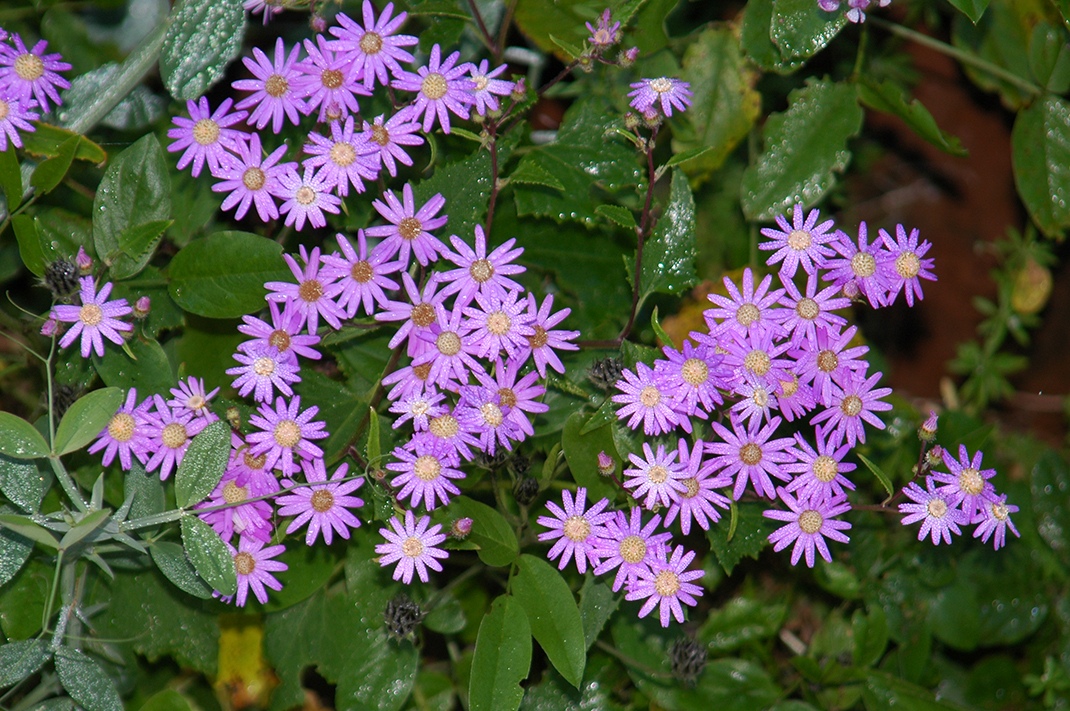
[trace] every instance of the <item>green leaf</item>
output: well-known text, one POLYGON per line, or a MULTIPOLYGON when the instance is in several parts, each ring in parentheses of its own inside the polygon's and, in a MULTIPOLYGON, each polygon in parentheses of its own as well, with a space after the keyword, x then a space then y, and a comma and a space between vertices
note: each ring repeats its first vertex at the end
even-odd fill
POLYGON ((34 463, 0 455, 0 491, 14 504, 28 513, 34 513, 38 512, 42 500, 51 482, 51 477, 45 477, 34 463))
MULTIPOLYGON (((1001 1, 992 5, 976 24, 960 14, 953 18, 951 39, 954 46, 995 65, 1018 77, 1026 83, 1032 83, 1028 51, 1030 34, 1038 19, 1038 3, 1001 1)), ((974 84, 986 91, 998 92, 1004 104, 1012 109, 1018 109, 1032 102, 1038 96, 1016 83, 1011 83, 1002 78, 998 78, 971 63, 962 63, 960 67, 974 84)))
POLYGON ((8 584, 0 589, 0 627, 9 641, 25 639, 35 636, 40 629, 46 601, 49 597, 55 572, 55 564, 48 565, 35 558, 31 558, 8 584))
POLYGON ((64 415, 57 430, 54 445, 56 454, 61 456, 85 447, 107 426, 122 404, 124 395, 119 388, 104 388, 89 393, 75 401, 64 415))
POLYGON ((959 10, 971 20, 976 26, 987 8, 989 4, 989 0, 948 0, 951 4, 959 10))
POLYGON ((43 195, 48 193, 58 186, 68 172, 81 139, 79 135, 72 135, 59 146, 56 156, 49 158, 37 165, 31 177, 31 185, 39 194, 43 195))
POLYGON ((132 502, 128 515, 129 520, 150 516, 163 512, 166 504, 166 498, 163 483, 156 472, 149 473, 145 471, 144 465, 135 459, 131 470, 127 472, 123 480, 123 492, 124 500, 132 497, 132 502))
POLYGON ((580 601, 579 610, 583 627, 585 649, 589 649, 599 637, 606 623, 617 609, 620 603, 620 599, 605 582, 596 581, 594 577, 587 577, 580 591, 580 601))
POLYGON ((1029 51, 1029 61, 1032 74, 1045 89, 1054 94, 1063 94, 1070 89, 1070 47, 1067 43, 1067 33, 1065 28, 1042 20, 1034 27, 1030 38, 1029 51))
POLYGON ((898 116, 919 136, 949 154, 960 156, 968 155, 958 138, 941 130, 926 107, 916 99, 907 102, 900 86, 889 80, 878 82, 864 76, 858 86, 859 98, 863 104, 873 109, 898 116))
POLYGON ((48 446, 41 434, 29 423, 11 413, 0 411, 0 454, 16 459, 34 459, 47 456, 49 452, 48 446))
POLYGON ((757 76, 744 60, 736 31, 728 27, 707 29, 689 41, 682 62, 682 78, 690 82, 693 95, 693 105, 673 123, 673 149, 676 154, 669 164, 681 163, 691 175, 706 175, 720 167, 742 139, 748 135, 761 111, 761 96, 753 87, 757 76))
MULTIPOLYGON (((18 573, 29 558, 33 548, 33 541, 7 529, 0 528, 0 588, 7 584, 18 573)), ((5 505, 0 507, 0 514, 8 514, 13 510, 5 505)))
POLYGON ((178 468, 175 481, 176 502, 180 508, 187 508, 204 500, 215 488, 224 474, 231 450, 231 432, 229 423, 224 420, 217 420, 206 427, 193 438, 178 468))
POLYGON ((867 711, 884 711, 890 708, 898 708, 910 711, 966 711, 967 708, 948 700, 937 699, 933 692, 884 671, 868 670, 863 695, 863 700, 867 711))
POLYGON ((462 495, 451 501, 451 509, 458 517, 469 517, 473 519, 472 531, 468 539, 479 545, 478 557, 487 565, 497 567, 507 566, 515 561, 519 552, 519 546, 513 529, 498 510, 462 495))
POLYGON ((428 612, 422 623, 425 628, 441 634, 455 634, 462 631, 467 625, 468 620, 460 601, 455 597, 451 595, 428 612))
POLYGON ((741 47, 746 56, 763 70, 785 74, 791 73, 805 64, 806 59, 785 59, 781 54, 779 49, 773 42, 771 35, 774 0, 749 0, 744 11, 740 41, 741 47))
POLYGON ((20 258, 29 270, 39 278, 44 275, 45 260, 38 234, 35 218, 26 214, 12 215, 11 221, 19 247, 20 258))
POLYGON ((1070 567, 1070 498, 1067 494, 1070 490, 1070 469, 1065 460, 1052 450, 1046 448, 1034 466, 1030 480, 1032 499, 1032 506, 1039 534, 1057 555, 1064 565, 1070 567))
POLYGON ((195 516, 187 515, 181 519, 181 529, 183 544, 187 555, 197 572, 207 583, 224 596, 235 595, 237 588, 236 572, 233 558, 226 545, 213 529, 195 516))
POLYGON ((518 571, 512 582, 511 588, 513 595, 527 614, 531 634, 538 642, 557 671, 574 687, 579 688, 586 661, 586 645, 580 613, 568 585, 558 571, 543 559, 522 553, 518 562, 518 571))
POLYGON ((749 645, 754 642, 772 637, 779 631, 786 617, 787 605, 782 603, 776 604, 768 604, 749 597, 738 597, 732 599, 719 610, 712 612, 697 633, 698 640, 705 643, 710 650, 716 654, 722 654, 749 645))
POLYGON ((290 545, 277 559, 287 565, 287 580, 281 591, 273 591, 263 609, 269 612, 285 609, 301 602, 326 586, 337 570, 339 562, 338 548, 324 545, 290 545))
POLYGON ((598 215, 605 217, 615 223, 630 230, 634 230, 638 227, 633 214, 629 209, 618 205, 606 204, 602 204, 597 207, 595 211, 598 215))
POLYGON ((669 201, 657 222, 652 235, 645 245, 640 273, 640 301, 645 300, 652 292, 679 295, 698 282, 694 267, 695 255, 695 231, 696 227, 695 204, 687 178, 681 170, 674 170, 672 178, 669 201))
MULTIPOLYGON (((166 101, 143 85, 135 84, 129 87, 100 120, 101 125, 121 131, 142 131, 161 118, 166 110, 166 101)), ((72 127, 80 115, 85 115, 85 107, 95 102, 111 88, 117 86, 124 74, 125 63, 107 62, 84 74, 75 77, 64 95, 64 104, 57 112, 61 123, 72 127)), ((162 26, 157 26, 157 31, 162 31, 162 26)))
POLYGON ((737 504, 738 514, 736 528, 729 537, 729 527, 723 522, 710 528, 707 534, 712 550, 726 573, 730 575, 735 566, 745 557, 756 559, 762 550, 769 546, 768 535, 776 528, 777 524, 761 515, 766 506, 755 501, 737 504))
POLYGON ((215 0, 184 0, 172 13, 172 22, 165 36, 160 58, 160 72, 164 85, 174 98, 180 100, 194 100, 204 95, 223 75, 226 68, 240 53, 245 30, 244 11, 240 4, 215 0))
POLYGON ((863 668, 877 665, 883 656, 889 641, 889 629, 886 615, 879 606, 870 606, 867 615, 860 610, 856 610, 852 618, 852 628, 854 640, 852 659, 854 666, 863 668))
POLYGON ((60 258, 74 261, 81 246, 91 257, 95 254, 92 239, 92 224, 90 220, 73 212, 60 208, 45 208, 37 211, 34 220, 42 256, 42 263, 46 264, 60 258))
POLYGON ((106 348, 104 358, 93 355, 93 364, 105 385, 125 389, 135 388, 140 394, 168 393, 170 388, 175 386, 176 380, 169 358, 157 341, 136 338, 126 343, 126 349, 106 348))
POLYGON ((549 217, 557 221, 576 221, 590 226, 596 224, 595 214, 598 207, 605 202, 605 193, 613 193, 638 184, 641 176, 634 146, 606 134, 607 130, 621 127, 621 123, 604 99, 584 98, 572 105, 566 113, 555 140, 551 143, 535 148, 521 159, 517 171, 549 173, 557 179, 562 188, 518 184, 514 188, 515 201, 519 216, 532 215, 549 217))
POLYGON ((0 153, 0 188, 6 197, 8 214, 12 214, 22 201, 23 195, 23 186, 20 165, 14 144, 9 143, 6 150, 0 153))
POLYGON ((107 154, 99 145, 82 135, 65 128, 45 123, 37 122, 35 125, 36 131, 22 135, 23 149, 28 155, 40 157, 54 157, 59 155, 61 146, 73 137, 80 138, 73 158, 95 164, 103 163, 107 159, 107 154))
POLYGON ((37 542, 54 549, 59 548, 59 543, 50 531, 40 526, 25 516, 14 514, 0 514, 0 527, 11 531, 23 537, 37 542))
POLYGON ((656 338, 660 343, 671 347, 675 347, 672 337, 664 330, 659 319, 658 307, 655 307, 652 312, 651 317, 651 326, 654 332, 656 338))
POLYGON ((0 689, 8 687, 22 681, 36 672, 48 661, 52 654, 47 639, 33 639, 11 642, 0 646, 0 689))
POLYGON ((172 689, 163 689, 152 696, 141 706, 139 711, 191 711, 192 707, 186 697, 172 689))
POLYGON ((835 174, 844 171, 851 157, 845 143, 860 130, 864 114, 857 102, 857 91, 853 85, 813 79, 802 89, 790 92, 788 111, 769 116, 764 129, 764 150, 744 173, 741 188, 741 203, 748 220, 771 221, 799 201, 806 206, 813 205, 836 184, 835 174))
POLYGON ((582 432, 588 416, 580 412, 574 412, 569 416, 562 433, 562 447, 570 470, 574 479, 579 485, 587 488, 587 500, 592 503, 602 498, 614 498, 617 492, 610 479, 602 476, 598 470, 597 457, 602 450, 615 459, 615 472, 619 477, 621 468, 613 438, 612 425, 602 425, 586 433, 582 432))
POLYGON ((97 662, 78 650, 66 646, 55 650, 55 665, 61 684, 68 694, 82 707, 87 711, 122 711, 123 705, 113 680, 108 676, 97 662))
POLYGON ((510 711, 518 708, 524 693, 519 683, 528 677, 532 655, 531 634, 528 618, 519 602, 505 594, 496 598, 480 626, 476 642, 469 687, 469 711, 510 711))
POLYGON ((144 237, 136 230, 129 232, 129 228, 151 222, 169 219, 171 209, 169 172, 162 148, 154 134, 148 134, 120 153, 108 167, 97 190, 94 205, 93 233, 96 252, 109 268, 112 278, 121 279, 136 275, 147 264, 152 251, 138 253, 137 257, 129 257, 128 250, 137 250, 136 239, 144 237))
POLYGON ((86 514, 69 530, 64 535, 59 544, 60 550, 67 550, 96 531, 111 516, 112 511, 106 508, 90 512, 86 514))
POLYGON ((258 311, 264 307, 265 281, 290 281, 294 278, 282 257, 282 246, 273 240, 250 233, 224 230, 193 241, 173 257, 168 270, 170 295, 179 306, 192 313, 211 318, 235 318, 258 311))
POLYGON ((1018 191, 1036 225, 1049 237, 1059 237, 1070 223, 1070 104, 1058 97, 1048 96, 1020 111, 1015 121, 1011 136, 1013 168, 1018 191))
POLYGON ((881 484, 889 497, 893 496, 895 488, 887 474, 876 464, 856 451, 856 455, 862 462, 875 476, 881 484))
POLYGON ((556 36, 561 43, 574 48, 584 43, 589 34, 584 23, 596 24, 598 17, 604 8, 611 8, 613 20, 621 22, 625 27, 642 5, 643 1, 629 0, 608 0, 598 3, 592 3, 587 0, 558 0, 549 4, 540 0, 519 0, 516 5, 514 19, 519 29, 544 52, 557 54, 558 58, 566 62, 570 59, 561 52, 552 35, 556 36))
POLYGON ((380 428, 379 418, 374 408, 369 408, 368 432, 366 449, 367 461, 369 465, 374 467, 379 466, 379 461, 381 457, 381 451, 380 428))
POLYGON ((770 35, 773 42, 778 48, 782 57, 787 60, 807 59, 823 49, 848 23, 845 11, 824 12, 815 2, 807 0, 774 0, 770 35))
POLYGON ((119 243, 122 254, 136 262, 142 259, 150 258, 164 232, 169 228, 174 220, 156 220, 127 227, 119 237, 119 243))
POLYGON ((538 163, 529 162, 520 164, 517 169, 509 177, 510 182, 522 184, 541 185, 557 190, 562 191, 566 188, 555 176, 538 163))
POLYGON ((165 541, 156 541, 149 549, 153 561, 164 576, 177 587, 187 593, 201 599, 212 599, 212 588, 204 582, 188 559, 182 546, 176 543, 165 541))

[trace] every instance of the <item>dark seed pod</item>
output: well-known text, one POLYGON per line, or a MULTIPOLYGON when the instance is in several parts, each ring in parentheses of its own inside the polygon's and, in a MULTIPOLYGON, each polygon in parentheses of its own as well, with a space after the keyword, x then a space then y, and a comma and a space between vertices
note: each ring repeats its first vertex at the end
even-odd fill
POLYGON ((43 283, 52 293, 56 300, 66 300, 79 289, 79 274, 77 266, 73 263, 65 259, 58 259, 46 265, 43 277, 43 283))
POLYGON ((384 613, 384 619, 388 632, 397 639, 402 639, 410 637, 421 622, 425 614, 417 603, 403 593, 399 593, 387 603, 384 613))
POLYGON ((708 651, 704 645, 689 637, 681 637, 676 640, 670 650, 669 654, 673 676, 689 688, 694 687, 702 673, 707 663, 708 651))
POLYGON ((588 378, 598 387, 604 390, 608 390, 612 388, 617 381, 622 377, 623 369, 623 365, 620 359, 616 357, 611 356, 597 361, 588 369, 588 378))
POLYGON ((528 506, 535 501, 539 493, 539 481, 532 477, 525 476, 517 479, 513 487, 513 493, 516 500, 521 506, 528 506))
POLYGON ((58 423, 69 408, 78 398, 80 394, 80 389, 74 386, 66 384, 60 384, 55 387, 53 394, 53 414, 54 420, 58 423))

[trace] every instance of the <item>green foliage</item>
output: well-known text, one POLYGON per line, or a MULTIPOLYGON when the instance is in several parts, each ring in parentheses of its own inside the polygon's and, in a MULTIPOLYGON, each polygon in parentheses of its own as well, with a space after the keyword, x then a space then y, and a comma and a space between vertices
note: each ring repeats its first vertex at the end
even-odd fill
POLYGON ((61 456, 80 449, 88 445, 105 427, 118 410, 123 401, 123 392, 116 388, 105 388, 87 394, 71 405, 61 421, 57 430, 53 449, 57 455, 61 456))
POLYGON ((228 64, 240 54, 245 27, 244 14, 236 4, 219 0, 183 0, 174 11, 171 23, 165 36, 160 59, 160 70, 162 81, 175 99, 192 100, 204 95, 222 76, 228 64))
POLYGON ((1015 180, 1020 195, 1036 225, 1049 236, 1060 236, 1070 224, 1070 172, 1067 167, 1070 156, 1070 104, 1057 97, 1048 97, 1019 112, 1012 134, 1012 150, 1015 180))
POLYGON ((224 421, 217 421, 209 425, 193 438, 176 473, 175 485, 176 501, 179 507, 184 508, 197 504, 209 496, 223 476, 231 451, 231 434, 229 425, 224 421))
POLYGON ((475 711, 492 711, 518 708, 524 694, 520 684, 527 676, 531 661, 531 632, 527 617, 520 603, 510 596, 502 595, 495 600, 480 626, 473 659, 471 681, 469 689, 469 708, 475 711))
POLYGON ((23 460, 41 458, 48 454, 49 448, 41 434, 28 422, 10 413, 0 411, 0 454, 10 458, 23 460))
POLYGON ((697 279, 694 269, 695 253, 695 204, 687 179, 681 171, 674 170, 669 199, 649 241, 645 246, 640 273, 640 302, 654 293, 681 294, 696 283, 697 279))
POLYGON ((518 571, 513 580, 513 594, 527 615, 532 635, 542 648, 557 671, 572 685, 579 688, 586 660, 586 648, 580 614, 569 588, 559 572, 544 560, 524 553, 518 560, 518 571))
POLYGON ((210 527, 195 516, 187 515, 181 519, 181 529, 183 546, 190 561, 197 572, 212 588, 219 591, 224 595, 234 595, 237 589, 237 584, 234 560, 226 545, 210 527))

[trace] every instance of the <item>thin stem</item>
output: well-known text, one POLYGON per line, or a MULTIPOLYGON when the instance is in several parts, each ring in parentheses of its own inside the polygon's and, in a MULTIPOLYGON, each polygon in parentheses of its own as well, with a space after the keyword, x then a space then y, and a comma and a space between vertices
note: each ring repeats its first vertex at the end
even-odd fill
POLYGON ((491 190, 488 202, 488 207, 484 230, 487 238, 489 240, 494 217, 497 198, 500 189, 499 180, 499 166, 497 142, 497 123, 491 120, 486 127, 490 136, 490 143, 489 147, 491 162, 491 190))
POLYGON ((631 310, 628 321, 617 339, 617 344, 623 341, 631 331, 634 325, 638 310, 640 294, 640 282, 644 245, 654 222, 652 213, 653 193, 656 175, 653 152, 658 129, 654 129, 653 133, 646 143, 645 151, 647 160, 648 182, 644 205, 639 225, 636 230, 637 238, 637 248, 635 264, 631 310))
POLYGON ((49 596, 43 611, 42 622, 42 633, 47 633, 49 630, 49 623, 51 619, 54 608, 56 596, 59 588, 60 576, 63 560, 64 551, 60 549, 57 555, 56 566, 50 591, 49 596))
MULTIPOLYGON (((67 496, 78 509, 81 513, 89 511, 89 507, 80 492, 77 486, 64 467, 58 456, 49 456, 48 458, 53 471, 62 488, 67 496)), ((48 416, 51 418, 51 411, 48 416)))
POLYGON ((468 4, 474 19, 478 27, 483 40, 488 49, 492 52, 496 63, 501 61, 502 50, 490 33, 485 23, 481 13, 475 0, 468 0, 468 4))
POLYGON ((894 34, 922 45, 953 58, 964 64, 969 65, 1002 80, 1031 95, 1040 95, 1044 93, 1044 89, 1025 79, 993 63, 934 38, 901 25, 876 17, 869 16, 872 24, 885 29, 894 34))

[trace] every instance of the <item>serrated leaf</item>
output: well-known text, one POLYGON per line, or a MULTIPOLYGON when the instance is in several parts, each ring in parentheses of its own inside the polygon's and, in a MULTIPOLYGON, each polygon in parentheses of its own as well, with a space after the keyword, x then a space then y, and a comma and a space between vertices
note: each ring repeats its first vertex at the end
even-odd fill
POLYGON ((237 588, 236 572, 233 558, 227 546, 213 529, 195 516, 187 515, 181 519, 181 529, 183 546, 190 561, 200 576, 215 590, 224 596, 235 595, 237 588))
POLYGON ((509 177, 510 182, 524 184, 540 185, 563 191, 566 187, 553 174, 548 171, 541 165, 537 163, 527 162, 529 163, 521 163, 518 167, 509 177))
POLYGON ((514 576, 511 591, 527 615, 532 635, 538 642, 555 668, 573 686, 579 688, 586 661, 586 646, 580 613, 569 587, 559 572, 543 559, 524 553, 518 560, 518 573, 514 576))
POLYGON ((694 266, 696 250, 696 227, 695 204, 687 178, 681 170, 674 170, 672 179, 669 200, 644 248, 640 273, 640 302, 655 292, 679 295, 698 281, 694 266))
POLYGON ((170 179, 162 148, 154 134, 148 134, 120 153, 107 169, 97 190, 94 202, 93 234, 96 253, 109 267, 109 274, 118 279, 135 276, 147 263, 152 253, 144 253, 135 258, 128 256, 123 238, 129 228, 146 223, 170 218, 170 179))
POLYGON ((1059 237, 1070 224, 1070 103, 1058 97, 1048 96, 1020 111, 1015 121, 1011 136, 1014 175, 1019 194, 1037 226, 1049 237, 1059 237))
POLYGON ((172 11, 172 23, 165 36, 160 58, 160 74, 165 86, 174 98, 180 100, 194 100, 204 95, 223 75, 228 64, 240 54, 245 28, 244 10, 239 3, 210 0, 185 0, 172 11))
POLYGON ((462 495, 454 499, 450 503, 451 509, 457 516, 473 518, 473 525, 469 540, 479 545, 478 556, 487 565, 497 567, 508 566, 516 560, 519 550, 518 543, 513 529, 498 510, 462 495))
POLYGON ((56 432, 54 447, 56 454, 61 456, 85 447, 106 427, 123 402, 123 392, 118 388, 104 388, 89 393, 75 401, 64 415, 56 432))
POLYGON ((180 508, 187 508, 204 500, 215 488, 224 474, 231 451, 231 432, 229 423, 224 420, 217 420, 206 427, 193 438, 178 468, 175 481, 176 502, 180 508))
POLYGON ((282 247, 275 241, 255 234, 233 231, 223 231, 192 241, 173 258, 168 269, 169 293, 176 303, 186 311, 211 318, 236 318, 263 309, 265 292, 264 283, 270 281, 288 281, 294 278, 282 257, 282 247))
POLYGON ((67 647, 61 647, 55 651, 55 665, 61 684, 68 694, 82 707, 87 711, 122 711, 123 705, 113 680, 108 676, 97 662, 78 650, 67 647))
POLYGON ((495 599, 490 610, 480 625, 475 648, 469 687, 469 711, 511 711, 518 708, 524 693, 519 683, 528 677, 532 655, 531 636, 528 618, 520 604, 510 596, 502 595, 495 599))
POLYGON ((842 11, 825 12, 814 2, 807 0, 774 0, 770 35, 773 42, 778 48, 782 57, 787 60, 806 59, 823 49, 847 24, 846 13, 842 11))
POLYGON ((960 156, 966 156, 967 152, 957 137, 947 133, 940 129, 928 109, 916 99, 907 102, 900 87, 890 80, 879 82, 863 77, 858 86, 859 98, 863 104, 873 109, 898 116, 919 136, 949 154, 960 156))
POLYGON ((49 449, 47 444, 42 436, 31 424, 11 413, 0 411, 0 454, 16 459, 34 459, 48 456, 49 449))
POLYGON ((597 206, 595 213, 602 216, 621 226, 634 231, 638 227, 633 214, 629 209, 622 206, 610 204, 604 204, 597 206))
POLYGON ((51 652, 47 639, 32 639, 12 642, 0 646, 0 689, 6 688, 26 679, 40 669, 51 657, 51 652))
POLYGON ((893 495, 895 489, 888 475, 876 464, 862 455, 856 452, 856 454, 865 466, 871 471, 881 484, 886 491, 889 497, 893 495))
POLYGON ((845 169, 850 159, 846 141, 860 130, 864 114, 857 102, 857 91, 853 85, 822 80, 809 81, 805 88, 791 92, 787 112, 771 115, 764 126, 764 150, 744 172, 741 187, 741 203, 748 220, 771 221, 799 201, 807 207, 817 202, 836 182, 836 175, 845 169))
POLYGON ((14 504, 28 513, 36 513, 51 481, 51 477, 45 477, 34 463, 29 461, 16 459, 0 455, 0 491, 14 504))
POLYGON ((959 10, 972 21, 976 25, 980 20, 988 6, 990 0, 948 0, 951 4, 959 10))
POLYGON ((187 557, 181 545, 172 542, 162 541, 157 541, 149 549, 153 561, 164 576, 178 588, 189 594, 202 599, 212 599, 212 588, 199 576, 187 557))
POLYGON ((66 175, 73 161, 76 151, 81 139, 79 135, 72 135, 59 146, 56 155, 45 160, 38 164, 34 170, 30 182, 32 187, 41 195, 47 194, 57 187, 66 175))
POLYGON ((166 393, 175 386, 176 380, 169 358, 157 341, 136 338, 126 343, 126 349, 106 348, 104 357, 93 355, 93 364, 105 385, 124 389, 135 388, 142 393, 166 393))
POLYGON ((20 164, 16 152, 16 148, 13 143, 9 143, 5 151, 0 154, 0 187, 6 198, 8 214, 12 214, 22 201, 23 195, 23 188, 20 164))
POLYGON ((691 175, 706 175, 721 166, 742 139, 749 134, 761 111, 761 95, 752 87, 758 78, 744 60, 735 30, 726 27, 705 30, 688 43, 682 62, 682 78, 690 83, 693 96, 693 105, 673 122, 673 149, 676 155, 669 161, 669 165, 682 164, 691 175))
POLYGON ((582 54, 582 50, 576 46, 564 40, 558 38, 549 33, 548 38, 557 48, 563 50, 565 58, 570 61, 578 57, 582 54))
POLYGON ((75 160, 81 160, 95 164, 103 163, 108 156, 101 146, 82 135, 65 128, 46 123, 36 122, 34 132, 22 134, 23 150, 29 155, 40 157, 53 157, 59 154, 60 147, 67 141, 73 137, 80 138, 74 156, 75 160))
POLYGON ((755 559, 769 545, 768 536, 779 525, 761 515, 766 505, 759 503, 737 503, 733 508, 737 511, 735 518, 736 522, 734 530, 723 521, 717 525, 711 527, 707 533, 713 551, 727 575, 731 575, 733 569, 745 556, 755 559))
POLYGON ((562 434, 562 447, 570 470, 576 482, 587 489, 588 501, 593 502, 606 497, 613 498, 617 492, 611 481, 599 473, 597 459, 600 452, 604 451, 614 458, 615 474, 620 475, 620 463, 616 455, 611 426, 607 424, 596 427, 588 432, 584 432, 587 415, 576 411, 569 416, 562 434))

